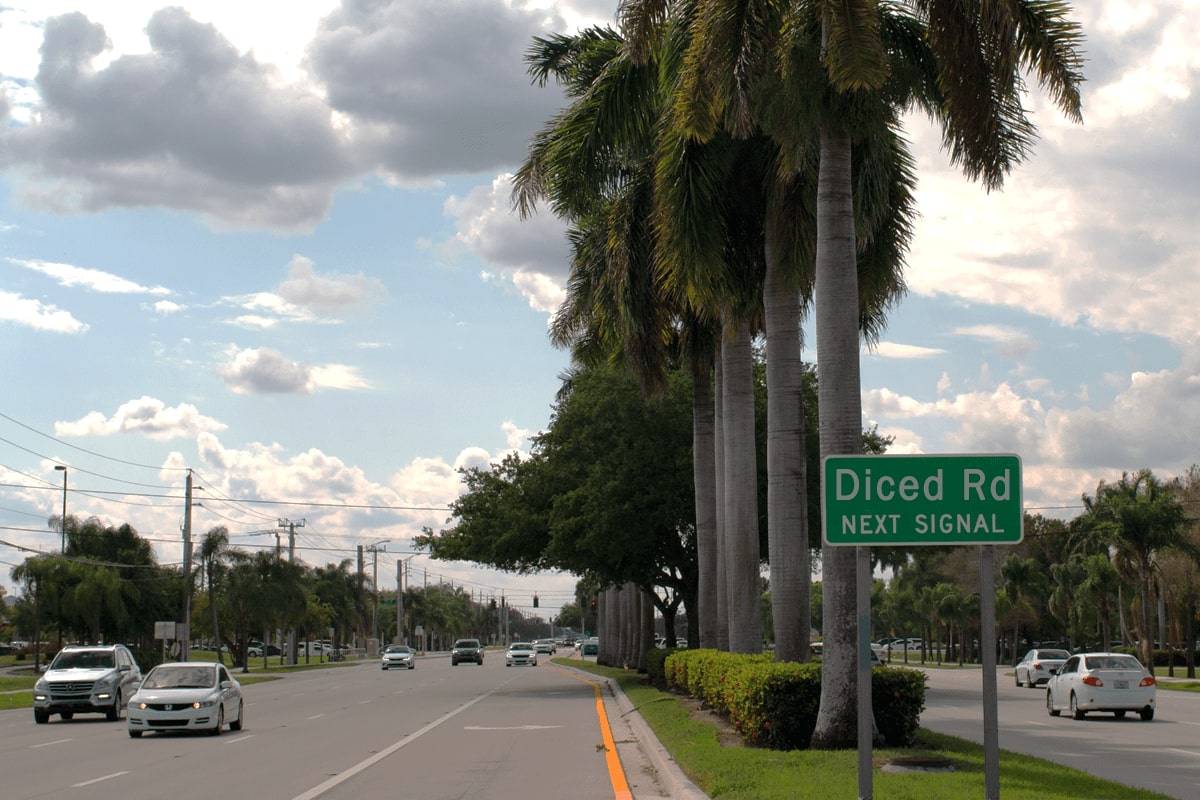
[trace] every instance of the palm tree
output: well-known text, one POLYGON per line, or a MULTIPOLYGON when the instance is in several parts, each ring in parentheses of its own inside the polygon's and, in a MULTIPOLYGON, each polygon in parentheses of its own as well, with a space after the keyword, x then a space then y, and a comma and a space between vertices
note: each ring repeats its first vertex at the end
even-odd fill
POLYGON ((229 546, 228 530, 222 525, 209 530, 202 539, 198 554, 199 560, 203 566, 207 588, 214 642, 216 647, 218 663, 223 664, 217 597, 217 580, 219 572, 224 569, 224 563, 229 546))
POLYGON ((1113 551, 1113 564, 1121 575, 1136 583, 1139 588, 1140 612, 1139 649, 1145 665, 1153 665, 1153 642, 1152 609, 1155 604, 1155 584, 1158 573, 1158 556, 1168 549, 1193 552, 1193 546, 1187 534, 1188 515, 1171 487, 1160 482, 1148 468, 1133 474, 1124 473, 1117 483, 1099 482, 1094 498, 1083 494, 1086 518, 1107 540, 1113 551))
MULTIPOLYGON (((728 106, 725 116, 749 125, 755 118, 778 122, 770 133, 795 150, 811 139, 816 121, 819 145, 815 293, 822 456, 860 452, 861 403, 858 354, 860 303, 854 210, 853 159, 854 135, 863 119, 874 120, 911 103, 921 104, 942 127, 950 157, 971 179, 982 178, 988 188, 998 187, 1009 170, 1025 157, 1035 131, 1020 101, 1024 88, 1020 71, 1031 68, 1068 118, 1080 120, 1078 27, 1065 18, 1070 8, 1057 0, 1016 0, 969 6, 953 0, 911 0, 905 3, 882 3, 878 0, 816 0, 780 4, 717 0, 707 3, 623 0, 619 10, 627 35, 636 40, 675 5, 694 13, 695 43, 716 57, 692 56, 685 97, 703 107, 693 120, 712 126, 728 106), (816 28, 819 32, 820 75, 828 89, 819 115, 800 113, 814 78, 808 60, 795 60, 816 28), (919 31, 922 50, 887 48, 887 35, 919 31), (732 32, 753 29, 738 40, 753 45, 726 52, 732 32), (936 67, 938 81, 919 80, 925 66, 936 67), (889 58, 918 54, 922 57, 895 65, 889 58), (770 78, 780 91, 760 91, 770 78)), ((856 741, 856 672, 853 668, 857 559, 851 549, 823 548, 826 641, 821 704, 813 743, 819 746, 850 746, 856 741)))

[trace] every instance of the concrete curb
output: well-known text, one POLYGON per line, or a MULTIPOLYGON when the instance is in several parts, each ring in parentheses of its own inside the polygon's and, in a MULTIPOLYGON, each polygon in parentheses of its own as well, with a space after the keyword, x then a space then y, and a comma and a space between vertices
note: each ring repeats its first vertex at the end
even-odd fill
POLYGON ((649 726, 617 682, 589 674, 592 678, 601 680, 611 693, 616 702, 622 719, 629 725, 638 741, 641 750, 653 765, 663 789, 667 791, 669 797, 679 800, 710 800, 708 796, 685 775, 675 760, 658 739, 649 726))

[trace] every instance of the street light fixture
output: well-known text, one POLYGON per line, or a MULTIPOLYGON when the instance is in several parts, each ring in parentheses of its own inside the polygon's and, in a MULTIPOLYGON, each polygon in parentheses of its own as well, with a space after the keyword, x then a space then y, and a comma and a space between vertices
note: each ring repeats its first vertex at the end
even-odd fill
POLYGON ((62 508, 61 525, 61 545, 60 549, 62 553, 65 553, 66 524, 68 481, 68 468, 64 465, 57 465, 53 468, 57 471, 62 471, 63 475, 62 508))

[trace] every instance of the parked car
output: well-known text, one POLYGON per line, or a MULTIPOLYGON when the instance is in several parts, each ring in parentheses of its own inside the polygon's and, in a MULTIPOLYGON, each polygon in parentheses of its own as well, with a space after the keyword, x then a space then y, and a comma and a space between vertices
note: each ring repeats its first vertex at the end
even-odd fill
MULTIPOLYGON (((249 657, 262 657, 264 653, 264 646, 260 643, 252 643, 248 648, 247 653, 249 657)), ((276 656, 281 655, 281 650, 278 646, 271 644, 266 644, 265 649, 266 655, 271 656, 276 656)))
POLYGON ((1156 705, 1156 679, 1134 656, 1109 652, 1070 655, 1047 683, 1046 705, 1050 716, 1059 716, 1063 710, 1069 711, 1074 719, 1082 720, 1089 711, 1112 712, 1118 718, 1123 718, 1127 712, 1136 711, 1145 722, 1153 719, 1156 705))
POLYGON ((241 687, 223 665, 209 662, 169 662, 158 665, 147 674, 140 687, 130 700, 127 713, 128 734, 132 738, 140 738, 144 732, 188 732, 203 731, 218 736, 226 723, 232 731, 242 730, 244 720, 244 706, 241 687))
POLYGON ((109 721, 118 721, 124 711, 127 698, 133 694, 142 674, 130 651, 125 646, 117 644, 97 646, 66 646, 59 652, 35 684, 33 696, 33 710, 35 722, 41 724, 47 723, 51 714, 58 713, 63 720, 71 720, 76 713, 104 713, 109 721))
POLYGON ((393 644, 386 646, 381 653, 381 670, 387 670, 391 668, 405 668, 410 670, 415 669, 415 651, 407 645, 393 644))
POLYGON ((583 656, 594 655, 592 656, 598 655, 599 647, 599 642, 598 637, 590 637, 592 638, 585 639, 581 647, 581 655, 583 656))
POLYGON ((484 649, 478 639, 464 639, 456 640, 451 651, 451 660, 452 666, 458 665, 458 663, 466 661, 482 665, 484 660, 484 649))
POLYGON ((1070 653, 1064 649, 1037 648, 1029 650, 1015 667, 1015 682, 1018 687, 1023 685, 1032 688, 1048 682, 1054 671, 1060 667, 1070 657, 1070 653))
POLYGON ((505 663, 506 667, 526 665, 531 666, 536 666, 538 662, 537 655, 538 651, 533 643, 523 642, 515 642, 510 645, 505 654, 505 663))
POLYGON ((538 653, 555 654, 557 650, 556 643, 551 639, 536 639, 533 643, 535 648, 538 653))

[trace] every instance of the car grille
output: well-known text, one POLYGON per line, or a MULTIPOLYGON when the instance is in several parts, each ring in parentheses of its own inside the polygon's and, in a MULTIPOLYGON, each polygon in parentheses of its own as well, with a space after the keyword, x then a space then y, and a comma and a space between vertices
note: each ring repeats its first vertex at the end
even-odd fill
POLYGON ((94 686, 94 682, 68 682, 66 683, 51 683, 49 688, 52 698, 57 700, 88 699, 93 691, 94 686))

